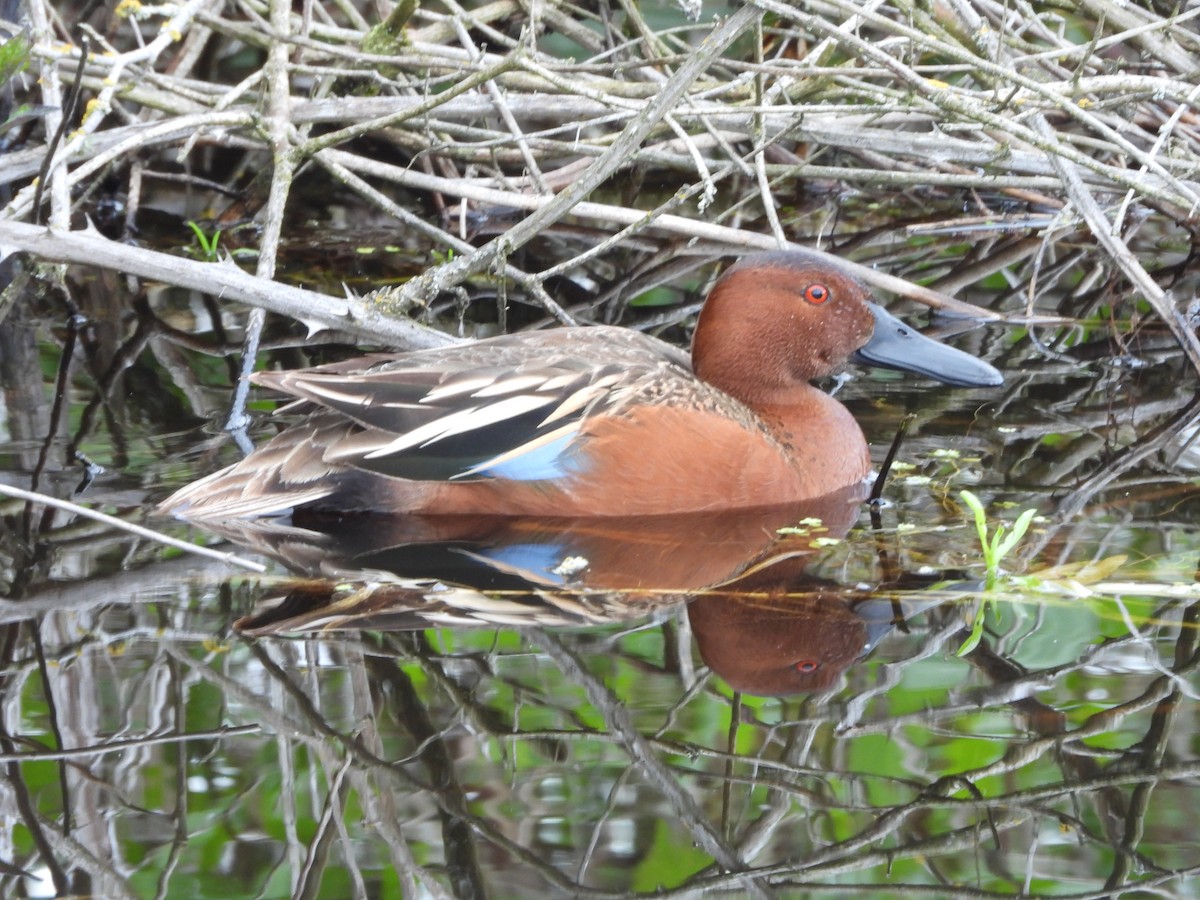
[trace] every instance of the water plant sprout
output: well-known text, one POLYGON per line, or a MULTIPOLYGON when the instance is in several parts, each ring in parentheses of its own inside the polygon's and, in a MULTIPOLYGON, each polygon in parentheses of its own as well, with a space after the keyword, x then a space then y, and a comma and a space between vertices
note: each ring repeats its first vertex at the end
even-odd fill
POLYGON ((963 490, 958 493, 961 501, 972 511, 985 563, 985 579, 981 602, 975 613, 970 634, 958 651, 958 656, 964 656, 975 648, 981 639, 987 610, 996 601, 991 597, 1002 575, 1001 563, 1025 535, 1036 513, 1035 509, 1028 509, 1020 514, 1009 531, 1004 524, 997 525, 994 532, 990 534, 985 510, 980 499, 969 490, 963 490))

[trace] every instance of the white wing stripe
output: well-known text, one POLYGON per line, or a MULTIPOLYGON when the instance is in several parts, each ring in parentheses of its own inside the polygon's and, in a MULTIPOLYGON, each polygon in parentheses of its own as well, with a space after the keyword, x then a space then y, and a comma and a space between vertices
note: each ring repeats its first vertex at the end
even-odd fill
POLYGON ((524 395, 510 398, 480 407, 471 407, 437 419, 403 434, 394 441, 368 454, 364 458, 371 459, 378 458, 418 446, 426 446, 446 437, 467 432, 492 425, 544 406, 552 402, 551 398, 524 395))
MULTIPOLYGON (((458 422, 452 427, 447 427, 443 436, 447 436, 490 426, 548 405, 553 402, 553 398, 524 395, 517 395, 478 408, 475 416, 469 421, 458 422)), ((447 417, 444 421, 457 417, 447 417)))
POLYGON ((568 372, 564 374, 552 377, 544 378, 541 383, 536 389, 540 392, 549 392, 558 391, 572 383, 580 379, 580 373, 576 372, 568 372))
POLYGON ((595 385, 589 385, 573 393, 556 406, 554 410, 540 423, 542 427, 574 413, 584 408, 595 399, 608 391, 606 387, 595 385))
POLYGON ((421 398, 420 402, 425 404, 434 403, 445 399, 462 395, 469 395, 494 383, 495 379, 493 375, 487 374, 473 377, 461 376, 453 378, 448 382, 433 388, 421 398))
POLYGON ((370 404, 371 396, 359 390, 353 391, 342 391, 337 389, 337 382, 313 379, 298 379, 295 386, 297 391, 319 402, 328 401, 336 405, 340 403, 361 406, 366 406, 370 404))
POLYGON ((472 397, 481 398, 506 394, 512 394, 529 389, 539 390, 546 379, 541 375, 533 375, 517 376, 513 376, 495 380, 491 385, 473 393, 472 397))

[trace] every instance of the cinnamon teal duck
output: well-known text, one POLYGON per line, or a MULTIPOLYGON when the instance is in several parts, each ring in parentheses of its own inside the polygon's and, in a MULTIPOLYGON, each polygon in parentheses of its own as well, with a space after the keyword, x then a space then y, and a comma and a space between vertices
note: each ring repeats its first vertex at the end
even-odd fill
POLYGON ((850 360, 908 370, 958 386, 996 386, 1004 381, 997 370, 980 359, 920 335, 876 304, 863 283, 823 255, 798 250, 747 255, 716 281, 697 320, 690 354, 630 328, 600 326, 517 333, 464 344, 294 371, 260 372, 253 381, 301 401, 308 414, 241 461, 181 489, 158 507, 162 513, 200 520, 280 515, 298 509, 431 515, 642 516, 775 506, 824 495, 864 480, 871 469, 868 448, 860 427, 842 404, 810 382, 840 371, 850 360))

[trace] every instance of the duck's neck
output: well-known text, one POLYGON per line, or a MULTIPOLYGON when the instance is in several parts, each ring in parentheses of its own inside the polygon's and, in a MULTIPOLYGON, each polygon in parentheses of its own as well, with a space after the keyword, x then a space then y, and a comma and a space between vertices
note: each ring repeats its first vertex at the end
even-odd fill
POLYGON ((775 346, 773 342, 783 338, 759 339, 759 354, 751 365, 740 352, 731 352, 727 341, 705 344, 706 333, 698 330, 694 340, 692 357, 693 369, 698 378, 749 406, 756 408, 763 405, 788 405, 809 391, 815 390, 806 380, 798 378, 788 365, 787 360, 791 348, 775 346))

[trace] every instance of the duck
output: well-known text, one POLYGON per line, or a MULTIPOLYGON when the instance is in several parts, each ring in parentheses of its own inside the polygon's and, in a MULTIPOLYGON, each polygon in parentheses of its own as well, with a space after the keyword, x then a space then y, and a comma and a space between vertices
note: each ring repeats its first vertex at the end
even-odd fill
POLYGON ((864 283, 833 257, 805 249, 750 254, 733 263, 714 283, 696 320, 690 353, 647 334, 618 326, 572 326, 289 371, 261 371, 252 381, 293 398, 283 409, 304 416, 235 464, 184 487, 161 503, 156 512, 194 521, 289 516, 304 513, 571 517, 652 516, 776 507, 815 498, 865 482, 872 466, 863 431, 847 408, 812 382, 842 371, 851 361, 914 372, 958 387, 994 387, 1004 383, 1001 373, 980 358, 924 336, 879 306, 864 283))

